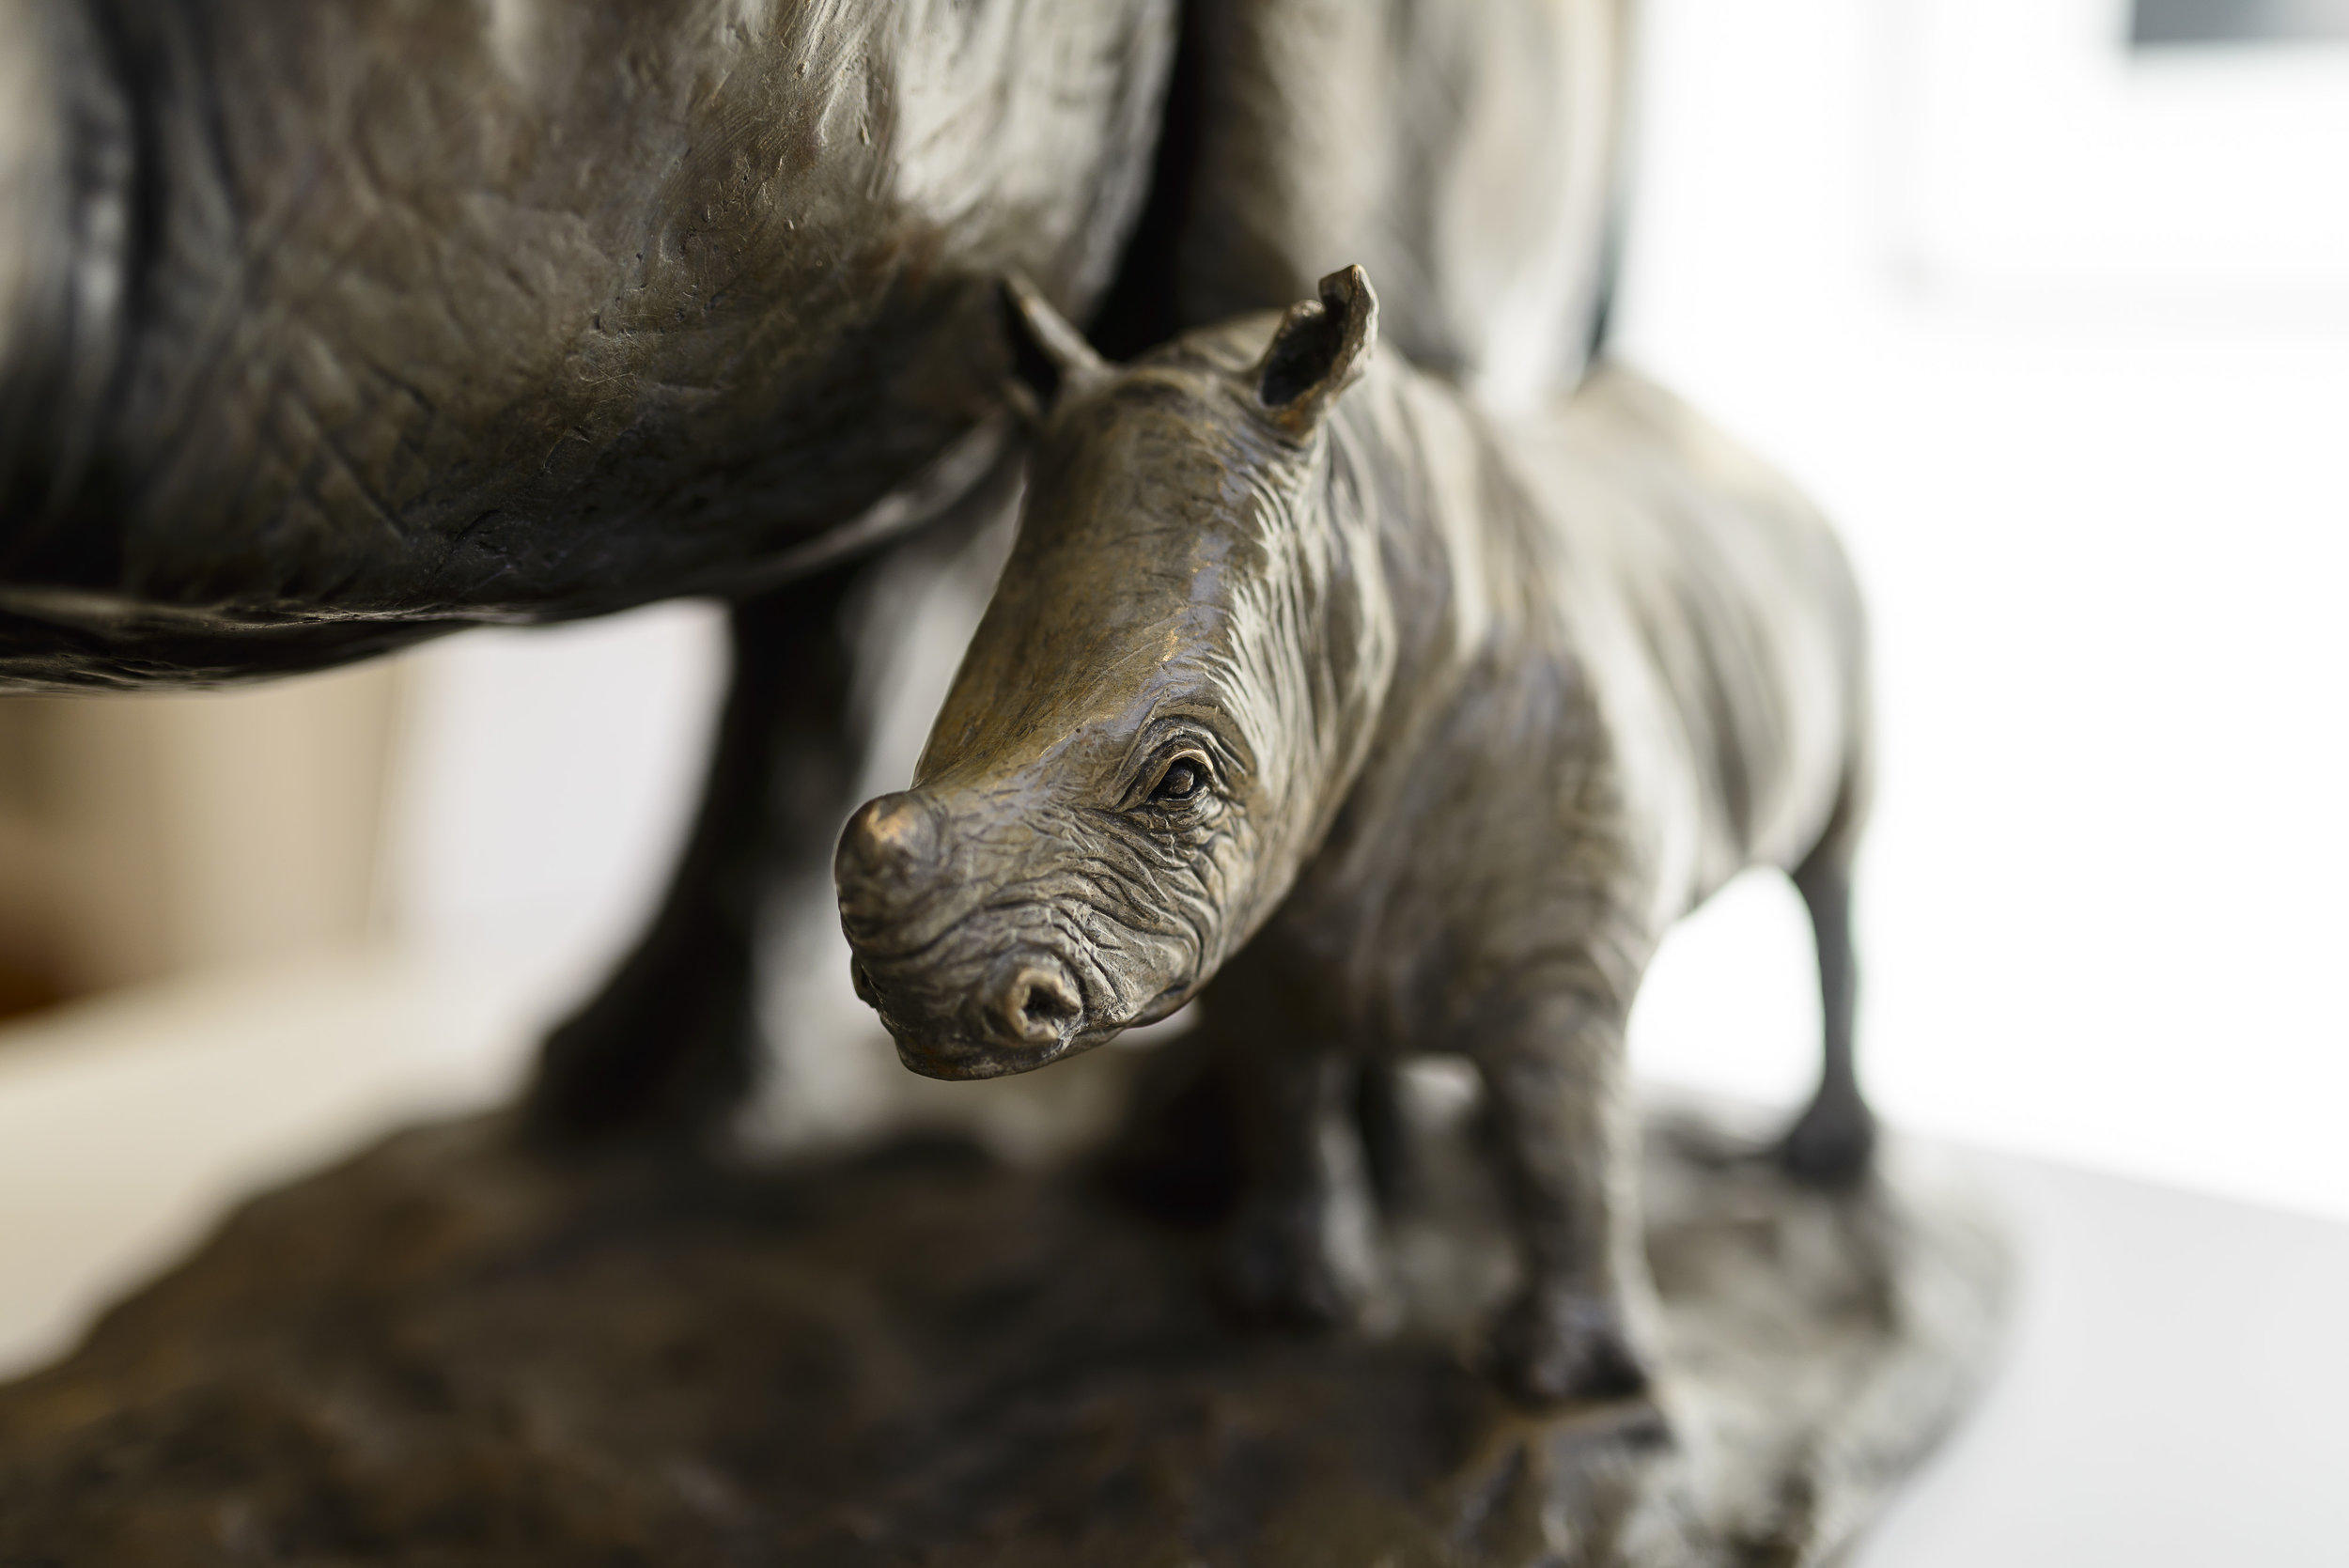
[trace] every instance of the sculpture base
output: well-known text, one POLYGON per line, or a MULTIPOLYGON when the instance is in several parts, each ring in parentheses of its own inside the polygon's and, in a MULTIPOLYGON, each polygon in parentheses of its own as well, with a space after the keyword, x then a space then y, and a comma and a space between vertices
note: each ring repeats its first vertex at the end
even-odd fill
POLYGON ((616 1159, 555 1166, 518 1153, 496 1120, 423 1128, 247 1207, 189 1264, 114 1312, 71 1359, 0 1392, 0 1560, 70 1563, 843 1564, 1092 1567, 1808 1563, 1829 1558, 1957 1414, 1993 1348, 2006 1264, 1993 1233, 1899 1164, 1867 1189, 1837 1197, 1797 1188, 1723 1132, 1686 1119, 1651 1125, 1646 1193, 1664 1366, 1660 1402, 1536 1415, 1510 1405, 1474 1370, 1474 1323, 1509 1282, 1506 1255, 1464 1162, 1433 1162, 1421 1209, 1391 1227, 1392 1293, 1382 1322, 1354 1336, 1292 1338, 1231 1327, 1205 1289, 1210 1237, 1137 1219, 1080 1175, 1012 1172, 958 1144, 903 1144, 868 1157, 750 1175, 616 1159))

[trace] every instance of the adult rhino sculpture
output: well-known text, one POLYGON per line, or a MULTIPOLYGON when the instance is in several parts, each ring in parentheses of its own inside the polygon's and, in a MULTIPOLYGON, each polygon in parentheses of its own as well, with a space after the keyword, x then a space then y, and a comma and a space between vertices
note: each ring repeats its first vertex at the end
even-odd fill
POLYGON ((1121 355, 1236 309, 1278 306, 1356 256, 1389 278, 1388 335, 1416 360, 1502 395, 1575 376, 1601 307, 1626 0, 716 0, 668 8, 513 0, 0 0, 0 684, 24 689, 201 683, 319 667, 475 622, 564 619, 692 592, 732 599, 736 672, 699 820, 663 910, 605 992, 553 1036, 533 1110, 546 1128, 701 1127, 737 1097, 754 1066, 750 986, 758 910, 770 889, 822 870, 849 805, 858 745, 840 608, 850 576, 925 522, 993 513, 1013 489, 992 281, 1016 271, 1121 355))
POLYGON ((1142 202, 1173 40, 1169 0, 678 7, 441 3, 16 4, 0 52, 15 61, 10 296, 5 301, 7 436, 0 668, 18 682, 185 681, 315 665, 412 640, 457 620, 548 618, 790 577, 853 546, 858 519, 968 434, 988 407, 975 277, 1016 263, 1077 310, 1097 302, 1142 202))

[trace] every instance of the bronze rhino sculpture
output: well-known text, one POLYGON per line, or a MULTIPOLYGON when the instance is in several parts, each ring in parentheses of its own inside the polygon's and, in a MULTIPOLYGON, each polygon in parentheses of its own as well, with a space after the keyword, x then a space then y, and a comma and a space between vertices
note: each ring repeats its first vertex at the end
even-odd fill
POLYGON ((861 574, 917 530, 973 526, 1004 507, 1017 464, 998 406, 992 280, 1017 269, 1122 353, 1239 309, 1278 307, 1349 255, 1372 256, 1389 281, 1392 334, 1412 356, 1483 388, 1572 380, 1603 318, 1628 0, 696 0, 658 8, 610 0, 0 0, 0 691, 205 683, 321 667, 474 623, 557 620, 696 592, 730 600, 736 669, 697 825, 661 913, 600 994, 552 1035, 528 1109, 533 1126, 563 1137, 627 1130, 695 1138, 724 1123, 760 1060, 751 994, 762 908, 828 864, 863 751, 849 606, 861 574))
POLYGON ((1316 301, 1198 331, 1115 369, 1031 288, 1008 288, 1021 392, 1040 422, 1016 546, 908 790, 866 803, 841 837, 835 877, 857 983, 915 1070, 944 1079, 1019 1073, 1064 1059, 1203 997, 1206 1031, 1240 1086, 1247 1188, 1228 1250, 1230 1283, 1248 1306, 1319 1321, 1346 1312, 1361 1261, 1338 1224, 1349 1159, 1334 1131, 1359 1065, 1422 1051, 1462 1054, 1480 1070, 1527 1281, 1494 1340, 1508 1379, 1536 1400, 1635 1394, 1646 1385, 1624 1027, 1644 969, 1670 924, 1748 865, 1789 870, 1813 918, 1825 1000, 1826 1067, 1817 1097, 1782 1146, 1798 1173, 1847 1180, 1868 1164, 1874 1135, 1853 1072, 1849 873, 1869 795, 1863 614, 1839 545, 1808 504, 1657 387, 1614 367, 1537 417, 1499 418, 1392 355, 1376 356, 1377 304, 1361 269, 1324 278, 1316 301))

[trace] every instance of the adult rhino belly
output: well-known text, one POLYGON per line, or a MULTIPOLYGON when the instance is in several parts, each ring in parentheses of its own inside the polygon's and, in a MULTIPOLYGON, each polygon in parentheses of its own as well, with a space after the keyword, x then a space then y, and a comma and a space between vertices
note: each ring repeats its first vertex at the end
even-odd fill
POLYGON ((10 13, 37 55, 0 151, 20 255, 0 257, 0 680, 40 684, 212 678, 336 661, 465 620, 561 618, 784 575, 919 509, 901 493, 975 480, 996 371, 990 282, 1017 268, 1074 312, 1099 294, 1139 207, 1174 35, 1171 0, 635 4, 621 0, 335 0, 50 3, 10 13))

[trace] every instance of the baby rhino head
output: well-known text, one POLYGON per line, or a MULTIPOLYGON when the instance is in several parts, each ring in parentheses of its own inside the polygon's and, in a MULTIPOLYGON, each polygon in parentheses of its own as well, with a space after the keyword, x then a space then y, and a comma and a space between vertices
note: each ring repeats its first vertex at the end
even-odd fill
POLYGON ((1006 287, 1018 399, 1040 426, 1016 546, 918 766, 915 788, 868 802, 847 826, 836 857, 836 883, 859 994, 877 1008, 910 1067, 937 1078, 984 1078, 1040 1066, 1177 1009, 1264 921, 1324 831, 1361 756, 1392 660, 1376 550, 1360 523, 1329 516, 1327 411, 1365 366, 1375 339, 1376 302, 1359 268, 1325 279, 1320 300, 1292 308, 1259 358, 1244 325, 1191 336, 1128 368, 1112 368, 1032 291, 1006 287))
POLYGON ((1100 778, 1102 759, 1060 758, 1062 768, 1088 778, 1045 777, 974 787, 933 784, 870 801, 849 823, 837 854, 837 882, 858 993, 878 1009, 910 1066, 937 1078, 977 1078, 1034 1068, 1171 1012, 1188 999, 1213 954, 1230 887, 1243 870, 1237 817, 1245 809, 1245 766, 1215 756, 1224 749, 1203 731, 1180 725, 1137 746, 1135 775, 1121 787, 1100 778))

